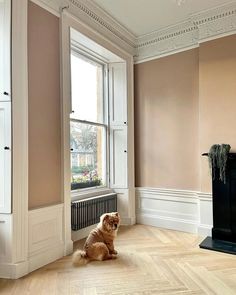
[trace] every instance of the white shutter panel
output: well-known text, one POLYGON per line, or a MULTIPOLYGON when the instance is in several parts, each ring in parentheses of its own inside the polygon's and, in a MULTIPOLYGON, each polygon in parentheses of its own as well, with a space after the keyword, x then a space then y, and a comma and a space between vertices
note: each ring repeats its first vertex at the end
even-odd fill
POLYGON ((125 126, 111 126, 110 131, 110 149, 111 159, 110 164, 111 162, 110 169, 110 184, 111 188, 127 188, 127 127, 125 126))
POLYGON ((109 64, 109 98, 110 120, 110 124, 113 125, 126 125, 127 123, 127 82, 126 63, 113 63, 109 64))
POLYGON ((110 133, 110 187, 116 189, 127 188, 128 181, 127 178, 127 122, 127 84, 126 63, 110 63, 109 66, 109 111, 110 133))
POLYGON ((11 213, 11 102, 0 102, 0 213, 11 213))
POLYGON ((10 5, 11 1, 9 0, 3 0, 5 1, 0 1, 0 101, 9 101, 10 99, 10 80, 11 82, 10 73, 10 55, 11 29, 11 12, 10 5))

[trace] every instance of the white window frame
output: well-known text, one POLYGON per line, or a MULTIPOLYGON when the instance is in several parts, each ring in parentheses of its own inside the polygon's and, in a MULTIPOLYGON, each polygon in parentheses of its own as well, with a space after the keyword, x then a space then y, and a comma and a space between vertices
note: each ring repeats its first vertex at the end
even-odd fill
MULTIPOLYGON (((105 175, 106 185, 85 188, 81 189, 71 190, 71 196, 72 200, 77 200, 92 197, 95 195, 105 193, 111 193, 110 186, 110 153, 109 136, 110 132, 109 117, 109 106, 108 91, 109 93, 108 84, 108 64, 104 61, 94 56, 90 53, 80 49, 79 47, 74 44, 71 39, 72 44, 71 45, 71 54, 72 54, 87 61, 91 61, 95 63, 102 66, 103 70, 103 123, 99 123, 91 121, 72 118, 70 118, 70 121, 91 125, 97 126, 104 127, 106 131, 105 146, 105 170, 106 168, 105 175)), ((72 100, 71 102, 71 109, 72 107, 72 100)))
MULTIPOLYGON (((127 188, 116 188, 104 191, 104 195, 108 191, 117 193, 118 203, 118 209, 124 224, 135 224, 135 208, 134 167, 134 106, 133 67, 134 63, 132 54, 123 49, 119 46, 120 38, 116 39, 117 43, 112 42, 110 38, 106 34, 104 30, 104 34, 84 23, 78 15, 69 8, 69 9, 63 9, 61 15, 61 43, 62 47, 61 56, 61 69, 62 89, 61 87, 62 102, 61 106, 62 110, 62 163, 63 167, 62 180, 62 188, 64 203, 64 225, 65 231, 63 236, 66 242, 66 249, 65 253, 69 253, 72 247, 71 238, 71 202, 72 200, 70 186, 70 163, 69 120, 71 109, 71 103, 70 99, 71 95, 70 82, 70 64, 71 42, 71 35, 73 38, 73 30, 79 34, 74 34, 82 48, 86 48, 96 56, 104 58, 108 62, 116 62, 121 60, 125 62, 127 67, 127 113, 128 117, 127 134, 127 188)), ((101 196, 103 193, 101 190, 94 193, 101 196)), ((84 199, 92 195, 92 191, 89 195, 83 194, 84 199)), ((77 195, 76 199, 80 198, 77 195)))

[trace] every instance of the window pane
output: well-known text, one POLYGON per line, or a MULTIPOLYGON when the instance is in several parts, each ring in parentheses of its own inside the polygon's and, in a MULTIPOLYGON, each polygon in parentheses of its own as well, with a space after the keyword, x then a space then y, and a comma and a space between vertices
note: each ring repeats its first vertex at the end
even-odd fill
POLYGON ((71 159, 71 169, 72 173, 71 182, 71 189, 73 190, 81 188, 93 187, 106 185, 106 163, 105 159, 106 147, 106 128, 102 126, 95 126, 93 125, 75 122, 72 121, 71 124, 71 159))
POLYGON ((73 118, 95 122, 103 123, 103 66, 99 64, 89 60, 82 58, 75 54, 71 54, 71 73, 72 95, 72 108, 73 112, 70 118, 73 118))

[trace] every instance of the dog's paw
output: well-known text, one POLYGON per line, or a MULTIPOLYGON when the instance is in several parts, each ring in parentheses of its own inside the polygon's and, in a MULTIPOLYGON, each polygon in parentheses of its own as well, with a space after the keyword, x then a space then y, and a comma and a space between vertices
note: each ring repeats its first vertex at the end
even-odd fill
POLYGON ((119 253, 115 250, 114 249, 111 253, 111 254, 116 255, 119 253))

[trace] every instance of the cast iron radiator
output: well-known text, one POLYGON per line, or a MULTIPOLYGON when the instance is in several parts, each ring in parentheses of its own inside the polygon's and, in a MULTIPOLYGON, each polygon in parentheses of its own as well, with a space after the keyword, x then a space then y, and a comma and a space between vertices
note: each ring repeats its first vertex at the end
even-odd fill
POLYGON ((71 204, 71 226, 73 231, 77 231, 78 230, 89 226, 98 223, 100 220, 100 216, 105 213, 114 212, 118 211, 117 210, 117 195, 114 193, 110 194, 97 197, 95 197, 83 200, 73 201, 71 204))

